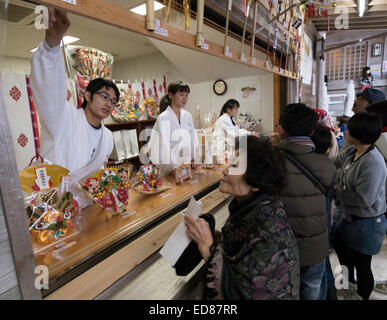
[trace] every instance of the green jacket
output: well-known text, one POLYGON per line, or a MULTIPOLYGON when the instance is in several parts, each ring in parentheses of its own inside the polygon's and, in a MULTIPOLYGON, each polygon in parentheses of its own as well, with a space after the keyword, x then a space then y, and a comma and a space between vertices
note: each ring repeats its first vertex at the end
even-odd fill
MULTIPOLYGON (((286 164, 288 173, 286 186, 281 195, 285 210, 291 227, 297 241, 301 266, 307 266, 316 264, 321 262, 325 259, 329 252, 328 231, 328 226, 326 210, 326 199, 324 194, 288 160, 287 159, 286 164)), ((336 173, 336 169, 333 163, 328 157, 314 153, 312 147, 307 145, 301 145, 282 141, 275 147, 279 150, 285 150, 289 152, 307 168, 317 176, 322 184, 328 189, 332 183, 336 173)))

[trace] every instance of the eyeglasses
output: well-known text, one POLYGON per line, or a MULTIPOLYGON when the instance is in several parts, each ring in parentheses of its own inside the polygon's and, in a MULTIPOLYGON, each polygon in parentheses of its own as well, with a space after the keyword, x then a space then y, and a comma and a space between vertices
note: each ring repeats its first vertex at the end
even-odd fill
POLYGON ((97 94, 101 96, 105 101, 109 101, 113 107, 117 107, 119 106, 118 102, 114 99, 110 98, 110 97, 107 93, 102 91, 103 92, 98 92, 94 93, 97 94))

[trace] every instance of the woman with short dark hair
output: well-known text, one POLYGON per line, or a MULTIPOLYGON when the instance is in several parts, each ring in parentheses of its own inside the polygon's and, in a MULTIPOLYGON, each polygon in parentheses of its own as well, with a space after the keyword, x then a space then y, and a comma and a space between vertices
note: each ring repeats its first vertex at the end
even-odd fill
POLYGON ((365 301, 369 298, 374 286, 374 280, 371 268, 372 255, 377 254, 381 249, 386 232, 387 224, 384 214, 386 210, 385 185, 386 181, 386 165, 383 157, 374 145, 381 133, 382 127, 382 121, 378 115, 370 113, 357 113, 349 120, 346 139, 353 145, 341 151, 335 163, 339 170, 337 177, 338 186, 335 195, 336 203, 335 216, 340 218, 333 236, 332 244, 338 256, 340 263, 348 268, 349 282, 356 283, 352 272, 356 267, 357 281, 357 292, 365 301))
POLYGON ((219 187, 220 191, 235 196, 229 206, 230 215, 222 229, 222 239, 221 243, 215 243, 208 224, 205 220, 200 218, 196 220, 186 215, 185 220, 188 236, 196 242, 200 252, 208 266, 207 279, 202 299, 235 299, 256 300, 279 299, 293 300, 299 298, 299 259, 296 241, 287 219, 279 194, 285 185, 285 160, 282 154, 274 149, 270 142, 264 142, 253 136, 244 136, 246 144, 241 143, 239 147, 239 157, 247 156, 247 167, 244 173, 231 172, 232 167, 223 170, 223 178, 219 187))

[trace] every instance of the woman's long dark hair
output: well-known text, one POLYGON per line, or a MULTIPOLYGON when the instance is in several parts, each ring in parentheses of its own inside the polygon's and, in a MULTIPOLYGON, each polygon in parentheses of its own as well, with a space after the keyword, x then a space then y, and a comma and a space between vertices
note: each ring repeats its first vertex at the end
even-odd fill
POLYGON ((171 103, 171 101, 169 97, 169 93, 174 94, 178 92, 185 92, 190 93, 190 89, 188 85, 181 81, 177 81, 179 82, 173 82, 169 84, 167 90, 167 94, 162 97, 160 101, 160 113, 164 112, 171 103))
MULTIPOLYGON (((238 101, 234 99, 230 99, 226 101, 226 102, 223 106, 220 113, 219 117, 223 115, 223 114, 227 112, 227 110, 233 109, 236 106, 238 109, 240 106, 240 105, 238 101)), ((231 118, 233 125, 235 125, 235 123, 233 119, 231 118)))

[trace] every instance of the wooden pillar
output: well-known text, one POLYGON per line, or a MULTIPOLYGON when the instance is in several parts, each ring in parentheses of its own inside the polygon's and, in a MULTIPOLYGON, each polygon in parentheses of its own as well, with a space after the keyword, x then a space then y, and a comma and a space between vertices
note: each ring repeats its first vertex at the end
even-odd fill
MULTIPOLYGON (((3 238, 9 242, 13 259, 14 270, 16 274, 19 296, 21 299, 34 300, 41 300, 40 290, 35 288, 35 280, 38 275, 34 274, 35 266, 35 259, 32 247, 32 244, 26 218, 23 196, 16 164, 16 158, 13 146, 11 134, 2 91, 0 88, 0 153, 2 158, 0 169, 0 204, 3 218, 1 214, 0 229, 3 238)), ((2 273, 6 266, 13 263, 10 261, 1 261, 2 273)), ((4 250, 4 239, 0 243, 1 250, 4 250)), ((4 254, 0 255, 4 260, 4 254)))
POLYGON ((203 25, 204 7, 204 0, 198 0, 197 3, 197 25, 196 42, 196 46, 198 47, 202 47, 204 43, 203 29, 203 25))
POLYGON ((146 29, 150 31, 154 31, 155 29, 155 23, 154 4, 154 0, 147 0, 146 3, 146 29))
POLYGON ((324 34, 320 33, 320 38, 317 43, 316 50, 316 64, 317 68, 316 73, 316 107, 318 108, 322 108, 324 99, 325 99, 324 90, 324 84, 325 86, 324 79, 325 73, 326 57, 326 53, 322 51, 325 50, 325 32, 324 34))

